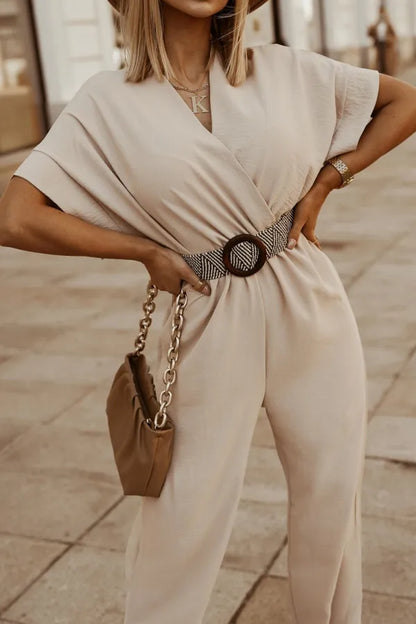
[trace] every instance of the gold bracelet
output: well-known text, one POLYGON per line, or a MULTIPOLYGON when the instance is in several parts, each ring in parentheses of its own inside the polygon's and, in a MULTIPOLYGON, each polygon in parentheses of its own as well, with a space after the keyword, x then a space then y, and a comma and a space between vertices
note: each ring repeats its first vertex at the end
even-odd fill
POLYGON ((342 185, 336 188, 342 188, 351 183, 355 178, 350 169, 342 159, 338 157, 332 157, 325 162, 325 164, 330 163, 338 171, 341 176, 342 180, 342 185))

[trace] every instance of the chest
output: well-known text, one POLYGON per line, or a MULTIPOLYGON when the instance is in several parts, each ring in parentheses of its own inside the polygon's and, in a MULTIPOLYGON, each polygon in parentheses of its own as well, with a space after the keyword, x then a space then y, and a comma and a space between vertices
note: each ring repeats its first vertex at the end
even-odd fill
POLYGON ((201 124, 208 132, 212 132, 211 102, 210 101, 210 89, 208 87, 197 93, 193 93, 180 90, 176 91, 191 112, 201 124))
POLYGON ((241 204, 250 193, 261 198, 271 206, 287 205, 299 196, 299 192, 319 170, 329 139, 322 130, 323 125, 317 122, 319 107, 299 96, 299 89, 293 88, 293 80, 277 71, 273 77, 263 64, 242 85, 231 86, 217 60, 210 71, 209 82, 210 87, 204 98, 175 89, 167 80, 160 82, 153 77, 138 85, 123 85, 124 96, 112 100, 113 111, 104 111, 100 118, 106 120, 111 116, 118 119, 113 131, 109 134, 107 120, 106 128, 108 143, 102 146, 102 152, 118 156, 110 163, 123 184, 137 201, 153 210, 164 211, 166 205, 189 209, 190 205, 204 197, 204 205, 217 205, 226 195, 232 204, 241 204))

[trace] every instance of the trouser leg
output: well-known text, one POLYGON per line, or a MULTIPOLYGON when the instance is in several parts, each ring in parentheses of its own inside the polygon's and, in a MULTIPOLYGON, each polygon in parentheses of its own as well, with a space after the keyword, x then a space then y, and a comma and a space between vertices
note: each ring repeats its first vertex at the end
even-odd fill
MULTIPOLYGON (((136 559, 129 564, 131 571, 128 587, 125 624, 201 624, 229 539, 241 492, 252 435, 264 394, 264 339, 256 334, 264 331, 264 322, 258 318, 258 300, 241 282, 234 296, 227 296, 227 287, 222 293, 213 286, 212 300, 189 291, 190 302, 185 310, 185 321, 180 349, 174 395, 169 411, 176 425, 174 448, 172 463, 160 498, 142 498, 140 535, 136 559), (245 299, 243 316, 239 288, 245 299), (200 324, 203 315, 206 326, 200 324), (211 310, 206 318, 207 305, 211 310)), ((165 327, 161 351, 163 358, 157 374, 159 380, 165 364, 170 318, 165 327)))
POLYGON ((340 280, 326 255, 302 238, 297 255, 286 256, 275 263, 275 274, 279 276, 279 288, 275 303, 268 308, 267 329, 275 324, 277 336, 267 354, 265 405, 272 428, 277 448, 287 479, 289 496, 288 519, 288 559, 290 588, 297 624, 361 624, 360 494, 367 420, 364 360, 356 322, 340 280))

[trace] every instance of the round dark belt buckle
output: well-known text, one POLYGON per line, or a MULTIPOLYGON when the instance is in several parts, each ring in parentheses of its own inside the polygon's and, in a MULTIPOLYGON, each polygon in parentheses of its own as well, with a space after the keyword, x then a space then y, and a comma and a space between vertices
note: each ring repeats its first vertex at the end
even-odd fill
POLYGON ((249 234, 239 234, 228 240, 223 249, 222 253, 224 264, 229 272, 238 276, 248 276, 257 272, 263 266, 267 259, 267 250, 265 245, 261 239, 255 235, 249 234), (259 254, 256 263, 252 268, 246 269, 239 269, 233 266, 231 262, 230 255, 233 248, 241 242, 248 242, 252 243, 257 247, 259 254))

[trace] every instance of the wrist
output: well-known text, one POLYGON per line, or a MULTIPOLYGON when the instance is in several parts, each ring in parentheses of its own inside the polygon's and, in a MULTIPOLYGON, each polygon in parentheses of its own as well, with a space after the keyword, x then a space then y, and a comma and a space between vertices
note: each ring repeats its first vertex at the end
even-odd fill
POLYGON ((161 246, 151 240, 144 237, 136 237, 136 249, 135 258, 136 260, 145 264, 154 257, 158 248, 161 246))
POLYGON ((338 171, 330 163, 326 163, 321 169, 315 181, 316 186, 320 188, 328 194, 333 190, 340 188, 342 184, 342 179, 338 171))

